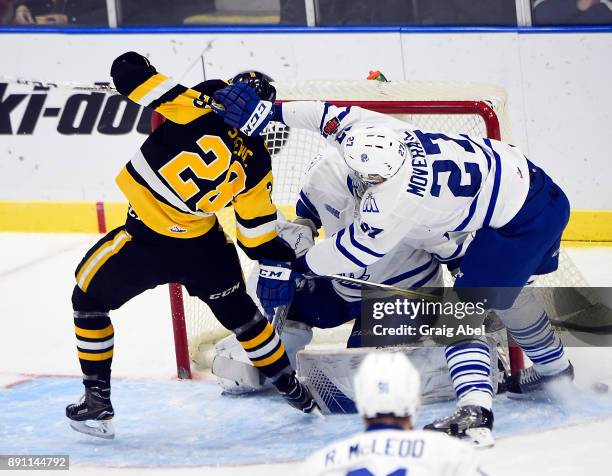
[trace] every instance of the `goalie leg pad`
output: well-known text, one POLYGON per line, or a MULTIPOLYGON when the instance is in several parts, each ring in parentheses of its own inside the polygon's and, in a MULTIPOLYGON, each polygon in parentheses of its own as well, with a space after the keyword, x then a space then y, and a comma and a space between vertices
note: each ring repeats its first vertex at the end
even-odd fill
MULTIPOLYGON (((257 392, 271 388, 271 382, 263 377, 257 368, 252 365, 246 352, 235 336, 231 335, 216 344, 213 351, 214 355, 213 359, 212 372, 217 378, 218 384, 227 392, 233 394, 241 394, 257 392)), ((287 321, 282 332, 281 338, 292 366, 295 368, 297 352, 304 349, 312 339, 312 329, 308 325, 293 321, 287 321)))

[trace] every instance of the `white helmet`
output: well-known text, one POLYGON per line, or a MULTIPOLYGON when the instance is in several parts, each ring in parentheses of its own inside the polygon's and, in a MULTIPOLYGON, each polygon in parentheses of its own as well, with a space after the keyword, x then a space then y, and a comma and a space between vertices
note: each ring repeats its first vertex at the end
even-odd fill
POLYGON ((420 403, 420 377, 418 372, 403 352, 377 352, 368 354, 362 362, 355 377, 355 399, 358 412, 364 418, 374 418, 379 415, 390 415, 400 418, 414 416, 420 403))
POLYGON ((353 170, 364 181, 368 183, 379 183, 395 175, 402 165, 409 153, 401 135, 393 130, 388 128, 372 126, 351 130, 345 141, 343 151, 344 159, 349 168, 353 170))

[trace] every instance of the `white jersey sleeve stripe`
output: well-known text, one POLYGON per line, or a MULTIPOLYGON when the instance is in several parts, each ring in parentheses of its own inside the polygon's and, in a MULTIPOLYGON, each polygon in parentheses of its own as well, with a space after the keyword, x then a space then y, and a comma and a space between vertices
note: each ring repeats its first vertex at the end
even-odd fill
POLYGON ((483 153, 486 159, 488 172, 491 170, 492 162, 492 158, 490 153, 480 144, 468 136, 464 134, 461 134, 462 137, 464 137, 470 142, 474 145, 478 147, 483 153))
POLYGON ((341 229, 336 236, 335 244, 339 252, 343 255, 350 261, 359 266, 363 268, 367 267, 367 264, 362 262, 358 258, 353 255, 342 245, 341 240, 345 233, 345 229, 341 229))
POLYGON ((373 257, 380 258, 386 255, 377 253, 366 246, 358 242, 355 237, 354 232, 354 224, 349 225, 349 236, 351 244, 356 248, 364 252, 373 256, 373 257))
POLYGON ((433 257, 425 264, 418 267, 396 276, 390 278, 382 282, 382 284, 393 285, 404 280, 408 278, 416 275, 429 269, 434 261, 433 257))
POLYGON ((461 252, 463 248, 464 242, 461 242, 453 253, 447 257, 442 257, 436 253, 432 253, 440 262, 444 263, 448 261, 450 261, 457 257, 461 252))
POLYGON ((477 207, 478 200, 480 196, 480 192, 473 200, 469 208, 468 213, 466 217, 453 231, 460 231, 464 230, 467 225, 469 224, 473 217, 476 209, 477 207))
POLYGON ((299 196, 300 198, 305 207, 310 213, 318 218, 320 217, 320 216, 317 209, 304 192, 305 191, 301 190, 299 196))
MULTIPOLYGON (((361 235, 361 242, 357 242, 357 237, 360 234, 355 232, 354 223, 350 223, 352 224, 343 229, 341 235, 339 231, 338 233, 340 235, 339 244, 344 251, 340 250, 343 254, 347 253, 360 262, 362 267, 365 267, 373 264, 386 255, 384 253, 379 253, 373 250, 369 247, 363 244, 363 241, 367 241, 367 235, 361 235)), ((375 245, 379 244, 370 239, 370 242, 375 245)))
POLYGON ((320 133, 326 138, 328 134, 324 132, 323 128, 325 123, 327 114, 330 106, 330 104, 326 102, 324 105, 323 114, 322 112, 319 128, 320 133))
POLYGON ((493 148, 491 141, 488 139, 484 139, 484 143, 489 147, 495 159, 495 170, 494 183, 489 204, 483 223, 483 229, 489 226, 494 211, 498 196, 500 186, 501 178, 501 160, 499 155, 493 148))
POLYGON ((431 273, 430 273, 424 278, 420 281, 417 282, 412 285, 412 288, 419 288, 423 286, 433 279, 437 274, 439 270, 440 265, 436 260, 435 265, 435 266, 431 273))
MULTIPOLYGON (((343 111, 339 113, 337 117, 339 121, 342 121, 351 111, 351 107, 349 106, 347 107, 345 107, 343 111)), ((344 128, 345 130, 349 130, 352 126, 349 125, 344 128)))

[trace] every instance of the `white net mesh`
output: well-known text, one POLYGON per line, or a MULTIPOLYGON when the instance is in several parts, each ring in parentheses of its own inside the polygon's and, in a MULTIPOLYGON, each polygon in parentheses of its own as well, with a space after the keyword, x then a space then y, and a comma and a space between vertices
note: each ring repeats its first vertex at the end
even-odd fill
MULTIPOLYGON (((465 133, 487 137, 487 122, 499 123, 501 138, 510 142, 511 135, 506 112, 506 97, 503 90, 489 85, 475 84, 404 82, 382 83, 375 81, 323 81, 276 83, 280 99, 313 99, 335 101, 368 101, 367 107, 374 110, 388 110, 389 105, 416 107, 419 113, 413 114, 393 114, 394 116, 428 130, 450 133, 465 133), (494 113, 492 118, 486 120, 474 113, 458 113, 456 101, 471 101, 464 106, 471 111, 471 103, 484 100, 494 113), (431 106, 444 109, 445 101, 453 101, 453 114, 431 113, 431 106)), ((289 220, 294 217, 294 206, 301 187, 302 178, 309 161, 326 145, 321 136, 313 132, 297 129, 289 129, 282 125, 272 124, 265 131, 266 141, 271 154, 274 179, 273 200, 289 220)), ((216 320, 207 306, 202 301, 190 297, 183 291, 187 336, 190 358, 199 366, 207 367, 210 362, 209 351, 212 345, 228 333, 216 320)), ((546 286, 584 286, 584 280, 566 254, 562 253, 560 270, 546 277, 540 284, 546 286)), ((314 345, 344 345, 347 328, 315 332, 314 345)), ((232 210, 226 209, 218 216, 223 227, 230 236, 235 237, 235 227, 232 210)), ((250 274, 254 264, 239 250, 245 276, 250 274)), ((450 276, 445 280, 450 284, 450 276)))

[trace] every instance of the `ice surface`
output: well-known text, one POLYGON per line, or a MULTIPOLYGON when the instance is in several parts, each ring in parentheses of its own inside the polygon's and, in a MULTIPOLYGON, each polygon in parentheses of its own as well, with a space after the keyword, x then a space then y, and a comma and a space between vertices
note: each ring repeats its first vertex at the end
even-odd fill
MULTIPOLYGON (((267 463, 299 460, 325 444, 361 430, 359 418, 354 415, 335 415, 322 419, 302 414, 291 408, 273 393, 255 396, 232 397, 224 396, 215 384, 202 382, 164 382, 145 380, 119 380, 114 383, 112 397, 116 413, 114 424, 117 435, 115 441, 107 441, 80 434, 69 429, 64 414, 64 406, 77 398, 81 392, 80 379, 48 377, 32 379, 0 393, 0 444, 3 453, 41 453, 70 454, 73 464, 123 466, 188 466, 267 463)), ((561 403, 514 401, 498 396, 494 405, 496 423, 495 434, 498 439, 519 434, 525 434, 612 417, 612 395, 601 396, 582 392, 561 403)), ((453 411, 454 403, 446 402, 423 407, 417 419, 417 427, 422 426, 453 411)))
MULTIPOLYGON (((140 474, 144 466, 166 474, 179 472, 206 475, 244 474, 273 476, 293 474, 293 463, 274 463, 296 460, 334 439, 359 430, 361 424, 355 416, 337 416, 321 421, 301 415, 271 394, 254 398, 223 398, 218 388, 209 382, 179 382, 174 380, 175 366, 167 289, 163 287, 143 294, 112 315, 116 332, 115 345, 113 400, 117 414, 115 421, 117 437, 113 442, 94 439, 70 430, 63 415, 65 405, 76 400, 81 392, 78 362, 75 355, 70 297, 74 283, 73 271, 85 252, 100 238, 96 235, 60 235, 0 234, 0 454, 15 452, 69 453, 77 474, 117 473, 140 474), (28 379, 27 374, 59 374, 66 377, 28 379)), ((567 350, 575 366, 581 393, 561 404, 513 402, 502 398, 495 401, 497 447, 482 453, 488 469, 495 476, 554 474, 558 476, 577 474, 610 475, 609 450, 612 439, 612 402, 609 395, 598 396, 586 391, 593 381, 612 378, 612 351, 608 348, 567 350)), ((612 285, 612 248, 569 249, 570 255, 592 285, 612 285)), ((424 406, 417 423, 424 424, 451 411, 452 403, 424 406)))

